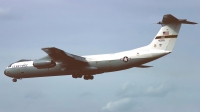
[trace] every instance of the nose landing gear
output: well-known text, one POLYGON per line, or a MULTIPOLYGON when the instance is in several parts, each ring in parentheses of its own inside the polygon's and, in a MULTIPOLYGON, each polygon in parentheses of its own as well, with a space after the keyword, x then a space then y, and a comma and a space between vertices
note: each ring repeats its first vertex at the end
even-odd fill
POLYGON ((16 82, 17 82, 17 79, 15 78, 11 81, 16 82))

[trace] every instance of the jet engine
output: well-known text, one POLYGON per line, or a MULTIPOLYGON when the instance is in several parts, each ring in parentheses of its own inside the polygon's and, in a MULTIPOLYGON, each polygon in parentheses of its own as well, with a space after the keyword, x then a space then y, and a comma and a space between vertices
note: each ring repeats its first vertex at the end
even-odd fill
POLYGON ((51 68, 57 65, 56 64, 53 60, 36 60, 33 62, 33 66, 39 69, 47 68, 51 68))

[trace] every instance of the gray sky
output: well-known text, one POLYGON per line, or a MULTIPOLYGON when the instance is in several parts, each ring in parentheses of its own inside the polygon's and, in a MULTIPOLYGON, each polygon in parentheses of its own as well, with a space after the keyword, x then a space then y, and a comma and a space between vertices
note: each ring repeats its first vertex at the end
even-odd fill
POLYGON ((0 70, 2 74, 0 77, 0 112, 42 112, 46 111, 51 112, 61 112, 65 111, 72 112, 132 112, 136 111, 139 112, 149 111, 156 112, 173 112, 178 111, 191 112, 199 112, 200 108, 200 72, 199 68, 200 62, 199 41, 199 25, 183 25, 175 46, 174 52, 156 61, 147 64, 155 67, 144 69, 134 68, 122 71, 96 75, 93 81, 86 81, 82 79, 74 79, 69 76, 61 76, 53 77, 24 79, 20 80, 16 83, 13 83, 11 78, 5 76, 3 72, 6 67, 11 63, 21 59, 36 59, 46 55, 41 49, 44 47, 56 47, 64 50, 70 53, 80 55, 86 55, 108 53, 118 52, 132 49, 146 45, 150 43, 160 28, 156 23, 161 20, 164 14, 172 14, 178 18, 183 19, 187 19, 199 23, 200 15, 200 0, 192 0, 188 1, 176 0, 169 0, 165 1, 157 0, 142 0, 138 1, 128 0, 52 0, 34 0, 30 1, 24 0, 0 0, 0 57, 1 59, 0 70))

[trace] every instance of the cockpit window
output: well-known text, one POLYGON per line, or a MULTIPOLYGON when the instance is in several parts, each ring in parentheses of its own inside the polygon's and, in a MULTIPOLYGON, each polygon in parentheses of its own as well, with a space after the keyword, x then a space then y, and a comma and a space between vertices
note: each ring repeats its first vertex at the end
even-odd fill
POLYGON ((8 67, 9 67, 13 66, 11 65, 17 62, 21 62, 30 61, 32 60, 26 59, 22 59, 20 60, 10 64, 8 67))
POLYGON ((12 67, 11 66, 13 63, 8 66, 8 67, 12 67))

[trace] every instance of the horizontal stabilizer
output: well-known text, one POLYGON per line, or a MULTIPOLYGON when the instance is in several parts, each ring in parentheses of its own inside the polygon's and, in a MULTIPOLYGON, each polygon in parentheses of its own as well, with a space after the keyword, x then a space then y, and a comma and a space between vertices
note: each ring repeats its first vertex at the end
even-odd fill
POLYGON ((149 68, 154 66, 141 65, 140 66, 136 66, 136 67, 141 68, 149 68))
POLYGON ((187 21, 187 19, 178 19, 172 15, 170 14, 166 14, 165 16, 164 14, 162 21, 157 23, 158 24, 165 24, 176 23, 189 24, 198 24, 194 22, 187 21))

